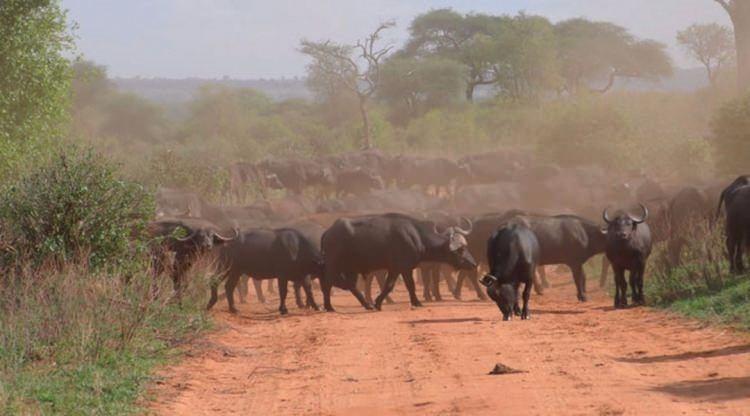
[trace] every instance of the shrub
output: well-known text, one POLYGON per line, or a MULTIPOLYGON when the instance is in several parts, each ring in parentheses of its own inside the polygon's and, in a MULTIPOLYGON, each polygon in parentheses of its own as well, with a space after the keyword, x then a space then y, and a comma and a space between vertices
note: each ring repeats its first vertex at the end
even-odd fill
POLYGON ((691 221, 683 230, 671 230, 670 239, 680 239, 683 243, 679 258, 673 258, 669 249, 670 245, 674 245, 674 241, 669 241, 656 247, 650 259, 650 272, 647 280, 646 295, 650 302, 656 304, 668 304, 678 300, 692 297, 721 289, 726 282, 728 274, 728 265, 725 260, 723 232, 717 227, 710 227, 707 221, 691 221))
MULTIPOLYGON (((151 194, 139 184, 121 179, 112 164, 90 151, 79 152, 77 148, 60 153, 17 181, 5 187, 0 198, 0 216, 7 239, 12 242, 14 261, 29 259, 34 268, 46 263, 60 264, 85 257, 87 265, 94 269, 105 267, 116 268, 125 264, 132 256, 134 248, 130 237, 139 237, 154 210, 151 194)), ((6 251, 6 260, 11 256, 6 251)))
POLYGON ((723 173, 737 174, 739 172, 744 172, 747 167, 746 161, 750 158, 750 93, 723 105, 716 114, 711 123, 711 127, 713 134, 713 143, 716 156, 717 168, 723 173))
MULTIPOLYGON (((166 297, 151 297, 154 281, 144 264, 125 281, 105 271, 90 271, 86 265, 70 263, 61 268, 46 268, 25 271, 7 285, 0 285, 0 414, 139 414, 136 403, 155 366, 164 362, 172 353, 174 346, 208 327, 209 323, 205 310, 207 282, 212 278, 207 265, 194 268, 188 277, 180 306, 166 297)), ((171 292, 171 284, 168 278, 156 281, 158 292, 171 292)))

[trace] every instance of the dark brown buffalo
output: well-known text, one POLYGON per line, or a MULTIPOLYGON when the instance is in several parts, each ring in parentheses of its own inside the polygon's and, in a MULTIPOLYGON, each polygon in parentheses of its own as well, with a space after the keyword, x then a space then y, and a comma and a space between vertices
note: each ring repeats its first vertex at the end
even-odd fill
POLYGON ((623 211, 618 211, 611 219, 605 208, 602 216, 607 226, 606 249, 606 255, 612 266, 615 274, 616 290, 614 302, 614 308, 621 308, 627 307, 627 284, 624 274, 626 270, 630 272, 630 285, 634 304, 645 304, 645 299, 643 293, 643 278, 647 261, 652 249, 651 233, 646 221, 648 217, 648 210, 645 206, 641 206, 644 214, 640 217, 635 217, 623 211))

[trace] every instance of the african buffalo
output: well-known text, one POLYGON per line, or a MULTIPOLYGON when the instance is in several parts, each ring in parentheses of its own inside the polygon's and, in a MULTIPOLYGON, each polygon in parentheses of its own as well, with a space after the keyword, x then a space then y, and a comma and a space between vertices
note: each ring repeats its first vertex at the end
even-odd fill
POLYGON ((619 210, 612 219, 605 208, 602 215, 607 226, 606 255, 611 264, 615 274, 616 290, 614 302, 614 308, 621 308, 627 307, 627 283, 624 275, 625 269, 630 272, 629 278, 633 300, 635 304, 645 304, 645 299, 643 293, 643 277, 647 260, 651 252, 652 246, 650 227, 645 223, 648 217, 648 209, 642 205, 643 214, 639 219, 625 212, 619 210))
POLYGON ((378 175, 368 170, 360 168, 349 168, 335 172, 335 184, 334 188, 337 196, 350 195, 348 194, 359 196, 367 194, 374 190, 380 190, 385 188, 385 184, 382 178, 378 175))
POLYGON ((512 221, 519 221, 527 225, 536 236, 540 246, 540 256, 538 264, 542 266, 546 265, 563 264, 568 266, 572 272, 577 291, 577 297, 579 301, 586 301, 586 277, 583 267, 584 263, 592 257, 605 251, 606 235, 598 224, 578 216, 572 215, 540 216, 528 215, 513 217, 512 221))
POLYGON ((720 215, 722 204, 728 206, 735 195, 734 191, 741 187, 745 186, 750 185, 750 175, 742 175, 737 178, 721 192, 716 213, 716 220, 720 215))
MULTIPOLYGON (((219 248, 218 253, 218 266, 224 273, 221 280, 226 280, 225 290, 230 312, 236 313, 233 294, 241 275, 248 275, 255 279, 261 280, 278 278, 279 284, 280 305, 279 310, 282 315, 288 313, 285 303, 287 292, 287 281, 302 283, 308 299, 312 299, 312 293, 308 275, 321 276, 323 271, 323 259, 315 244, 297 230, 287 228, 273 229, 256 228, 242 231, 238 238, 219 248)), ((211 308, 218 299, 217 289, 220 281, 216 281, 211 288, 211 298, 206 308, 211 308)))
POLYGON ((413 306, 422 306, 416 296, 412 270, 422 262, 429 261, 447 263, 459 269, 471 269, 476 267, 476 263, 466 248, 466 241, 464 235, 450 228, 441 232, 433 222, 421 220, 401 214, 384 214, 338 219, 324 234, 321 241, 322 249, 325 259, 325 276, 322 282, 325 307, 329 312, 334 310, 330 302, 330 293, 333 285, 350 290, 366 309, 372 309, 356 286, 358 275, 385 269, 388 273, 385 288, 376 299, 375 306, 379 310, 384 299, 391 291, 399 274, 403 277, 413 306))
POLYGON ((745 268, 743 259, 745 251, 750 243, 750 185, 736 187, 722 197, 726 200, 726 223, 725 227, 727 252, 731 271, 734 273, 740 273, 744 272, 745 268))
POLYGON ((503 314, 503 320, 510 320, 513 312, 520 315, 522 319, 530 319, 528 304, 536 267, 540 258, 540 246, 535 234, 525 225, 521 223, 511 223, 497 230, 489 239, 487 243, 487 258, 489 262, 489 271, 481 280, 482 284, 486 286, 488 296, 494 300, 503 314), (518 305, 518 290, 521 283, 524 284, 522 310, 518 305))
POLYGON ((194 219, 159 219, 148 224, 147 230, 153 242, 150 247, 153 271, 156 277, 166 270, 170 271, 175 294, 180 297, 185 274, 199 256, 208 252, 215 246, 222 245, 236 238, 236 232, 234 237, 223 236, 215 225, 207 221, 194 219), (175 235, 181 228, 187 234, 183 237, 175 235), (169 253, 173 253, 173 259, 169 259, 169 253))

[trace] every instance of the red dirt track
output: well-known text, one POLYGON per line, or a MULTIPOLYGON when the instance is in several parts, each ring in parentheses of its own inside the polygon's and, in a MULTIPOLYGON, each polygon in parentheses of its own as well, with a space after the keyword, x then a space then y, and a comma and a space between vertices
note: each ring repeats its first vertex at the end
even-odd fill
POLYGON ((214 315, 220 329, 193 343, 182 362, 161 372, 163 379, 154 389, 156 399, 151 406, 153 413, 167 415, 376 415, 391 414, 448 415, 453 414, 530 415, 750 415, 750 337, 722 328, 711 328, 645 307, 613 311, 610 298, 600 291, 592 291, 589 303, 578 304, 569 276, 557 276, 544 296, 531 295, 532 320, 503 322, 494 303, 475 301, 449 301, 425 304, 424 308, 410 309, 402 283, 395 290, 396 305, 384 305, 382 312, 365 312, 348 292, 337 291, 332 301, 338 313, 304 312, 290 306, 291 315, 279 317, 275 298, 262 306, 252 297, 236 317, 228 314, 225 300, 217 305, 214 315), (517 374, 487 375, 497 362, 524 371, 517 374))

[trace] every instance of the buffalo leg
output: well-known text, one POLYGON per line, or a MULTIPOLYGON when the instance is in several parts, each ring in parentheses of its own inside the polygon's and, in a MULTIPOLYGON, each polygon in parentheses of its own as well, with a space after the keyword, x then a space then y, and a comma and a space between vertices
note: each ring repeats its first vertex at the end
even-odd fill
POLYGON ((279 311, 281 315, 289 314, 285 304, 288 288, 288 279, 284 277, 279 277, 278 282, 279 300, 280 302, 279 311))
POLYGON ((210 289, 210 298, 208 303, 206 309, 209 310, 215 305, 218 300, 218 287, 221 282, 226 278, 226 274, 219 279, 215 279, 211 284, 210 289))
POLYGON ((362 275, 363 284, 364 288, 364 294, 367 302, 373 304, 372 293, 372 282, 374 278, 374 274, 372 273, 362 275))
MULTIPOLYGON (((375 277, 378 282, 381 293, 382 292, 385 286, 387 272, 385 271, 380 271, 375 273, 375 277)), ((388 304, 393 304, 395 303, 389 295, 385 297, 385 303, 388 304)), ((395 283, 394 286, 395 288, 395 283)))
POLYGON ((453 272, 448 272, 445 276, 446 283, 448 287, 448 290, 452 293, 454 293, 456 288, 456 281, 453 276, 453 272))
POLYGON ((426 302, 432 301, 432 278, 433 278, 432 274, 431 269, 427 268, 421 268, 419 271, 420 279, 423 285, 423 297, 426 302))
POLYGON ((645 304, 645 299, 643 293, 643 276, 645 269, 645 264, 643 265, 639 264, 631 273, 631 279, 633 280, 631 283, 631 289, 633 292, 633 300, 634 304, 643 305, 645 304))
POLYGON ((442 301, 442 297, 440 291, 440 279, 441 271, 439 267, 437 267, 432 270, 431 282, 432 284, 432 294, 435 301, 442 301))
POLYGON ((240 276, 233 274, 228 277, 225 284, 225 292, 227 300, 229 307, 229 311, 234 314, 238 312, 235 306, 234 299, 234 291, 237 284, 240 276))
POLYGON ((357 281, 359 277, 359 273, 346 273, 345 275, 346 279, 345 279, 347 287, 345 288, 350 291, 365 309, 370 310, 372 309, 372 306, 367 300, 363 294, 357 287, 357 281))
POLYGON ((376 297, 375 307, 377 310, 381 310, 383 301, 389 294, 393 289, 395 285, 396 280, 398 277, 398 272, 389 271, 383 288, 380 294, 376 297))
POLYGON ((531 266, 530 270, 529 277, 524 285, 523 296, 523 305, 521 313, 521 319, 526 320, 530 319, 530 311, 528 306, 530 297, 531 289, 531 282, 532 282, 531 278, 531 274, 535 274, 535 268, 531 266))
POLYGON ((727 235, 726 242, 730 265, 730 271, 733 273, 742 273, 744 269, 741 237, 737 236, 735 231, 727 229, 727 235))
POLYGON ((401 274, 402 275, 409 294, 411 305, 415 307, 419 307, 423 306, 421 302, 418 299, 416 295, 416 290, 415 283, 413 277, 413 270, 409 270, 401 274))
POLYGON ((577 291, 577 297, 579 301, 583 302, 587 301, 586 292, 586 278, 582 263, 575 265, 569 265, 569 268, 573 271, 573 276, 577 291))
POLYGON ((263 293, 262 285, 262 281, 260 280, 252 279, 252 277, 250 277, 253 283, 255 289, 256 295, 260 303, 264 304, 266 303, 266 299, 263 293))
POLYGON ((320 283, 324 301, 324 307, 327 312, 336 312, 331 303, 331 293, 333 278, 336 275, 327 271, 320 283))
POLYGON ((608 285, 607 284, 608 271, 610 264, 608 259, 606 255, 602 256, 601 265, 600 277, 599 284, 600 288, 604 288, 608 285))
POLYGON ((464 280, 465 280, 466 276, 469 272, 470 271, 460 270, 454 287, 453 294, 453 295, 456 300, 460 300, 461 298, 461 292, 464 280))
POLYGON ((513 311, 514 315, 519 316, 521 315, 521 309, 519 305, 519 294, 520 282, 516 280, 513 284, 513 288, 515 296, 514 304, 513 307, 513 311))
POLYGON ((624 269, 620 267, 615 267, 613 264, 613 269, 615 277, 615 284, 616 286, 615 291, 614 308, 623 308, 627 307, 627 283, 625 279, 624 273, 624 269))
POLYGON ((533 287, 535 291, 538 295, 543 295, 544 291, 544 287, 545 287, 543 282, 545 278, 546 274, 544 266, 538 266, 534 271, 532 277, 533 287))
POLYGON ((319 308, 316 302, 313 294, 312 287, 312 282, 310 276, 306 276, 301 283, 306 295, 306 306, 318 312, 319 308))
POLYGON ((249 292, 248 289, 248 281, 249 277, 247 276, 241 276, 238 283, 237 290, 239 298, 241 304, 245 304, 246 302, 247 296, 249 292))
POLYGON ((306 305, 303 301, 302 298, 301 294, 302 288, 302 280, 294 280, 293 283, 293 288, 295 296, 295 301, 298 308, 299 309, 305 309, 306 305))

